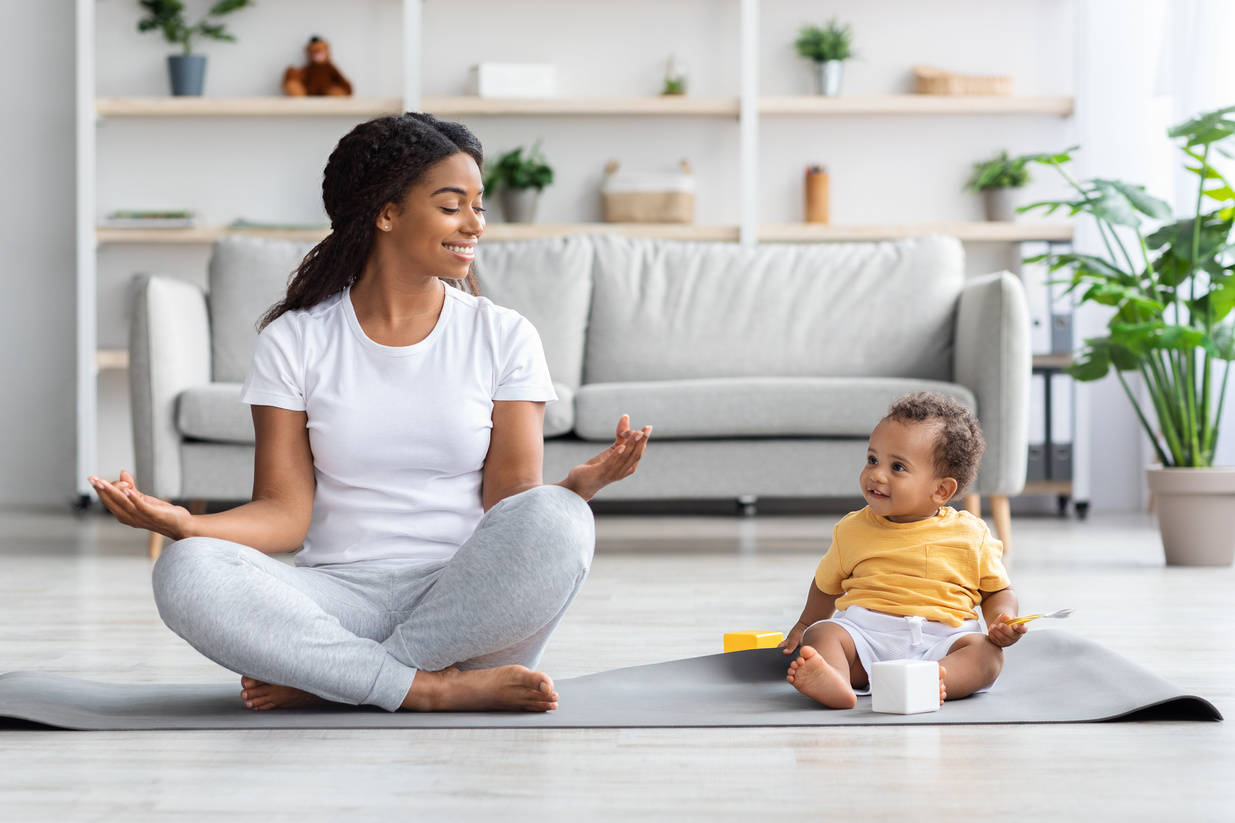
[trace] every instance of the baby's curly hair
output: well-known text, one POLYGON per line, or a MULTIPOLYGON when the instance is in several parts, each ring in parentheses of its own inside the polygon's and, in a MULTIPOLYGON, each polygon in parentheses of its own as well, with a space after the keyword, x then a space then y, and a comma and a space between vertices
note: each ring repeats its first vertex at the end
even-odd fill
POLYGON ((938 433, 934 447, 934 469, 938 477, 951 477, 958 482, 957 495, 965 492, 974 482, 985 447, 985 440, 979 423, 970 410, 957 400, 937 392, 922 391, 900 397, 892 403, 883 419, 904 423, 909 422, 934 424, 938 433))

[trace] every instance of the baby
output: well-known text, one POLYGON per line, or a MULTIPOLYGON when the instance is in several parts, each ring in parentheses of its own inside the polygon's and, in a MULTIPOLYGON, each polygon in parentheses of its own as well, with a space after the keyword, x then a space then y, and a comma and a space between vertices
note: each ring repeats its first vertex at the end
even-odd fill
POLYGON ((834 530, 832 545, 818 566, 802 615, 781 645, 787 655, 801 646, 800 657, 791 664, 786 679, 802 693, 833 709, 853 708, 857 694, 868 694, 870 665, 881 660, 910 659, 939 661, 940 700, 960 698, 991 687, 1003 667, 1003 648, 1015 644, 1027 627, 1005 623, 1018 613, 1018 603, 1001 560, 1002 547, 980 518, 945 505, 974 481, 985 445, 978 421, 961 403, 935 392, 920 392, 897 399, 871 435, 860 481, 867 507, 844 517, 834 530), (983 634, 975 608, 980 605, 989 630, 983 634))

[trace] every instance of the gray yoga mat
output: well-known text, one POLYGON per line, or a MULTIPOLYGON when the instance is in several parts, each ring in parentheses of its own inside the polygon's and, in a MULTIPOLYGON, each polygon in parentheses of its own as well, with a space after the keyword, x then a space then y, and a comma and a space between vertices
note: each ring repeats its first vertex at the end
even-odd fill
POLYGON ((16 672, 0 676, 0 719, 0 728, 30 728, 30 723, 73 730, 399 728, 529 728, 718 727, 1040 723, 1059 723, 1149 719, 1222 720, 1220 712, 1208 700, 1185 693, 1168 681, 1099 644, 1060 630, 1033 630, 1008 652, 1004 673, 990 692, 945 704, 938 712, 914 715, 872 713, 869 697, 860 698, 856 708, 844 711, 828 710, 796 692, 784 679, 789 658, 776 648, 721 654, 616 670, 557 681, 561 707, 556 712, 390 713, 369 707, 333 707, 253 712, 242 707, 237 681, 208 685, 132 685, 108 684, 34 672, 16 672))

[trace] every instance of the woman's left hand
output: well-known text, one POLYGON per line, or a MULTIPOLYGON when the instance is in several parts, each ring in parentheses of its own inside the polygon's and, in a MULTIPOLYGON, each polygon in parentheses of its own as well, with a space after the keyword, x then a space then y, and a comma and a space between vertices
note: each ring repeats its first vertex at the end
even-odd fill
POLYGON ((648 425, 637 431, 631 430, 628 415, 623 415, 617 426, 616 438, 614 444, 586 462, 575 467, 569 472, 567 478, 559 484, 577 493, 585 500, 589 500, 603 487, 626 477, 634 472, 646 449, 653 426, 648 425))

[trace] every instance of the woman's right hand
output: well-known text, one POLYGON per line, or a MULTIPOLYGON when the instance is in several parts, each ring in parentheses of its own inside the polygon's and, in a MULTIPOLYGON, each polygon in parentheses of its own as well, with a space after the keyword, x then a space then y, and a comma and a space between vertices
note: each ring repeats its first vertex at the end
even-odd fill
POLYGON ((119 481, 112 483, 97 477, 88 478, 103 503, 119 522, 132 527, 155 532, 176 540, 189 536, 193 517, 187 509, 142 493, 138 490, 131 474, 126 470, 122 470, 119 481))

